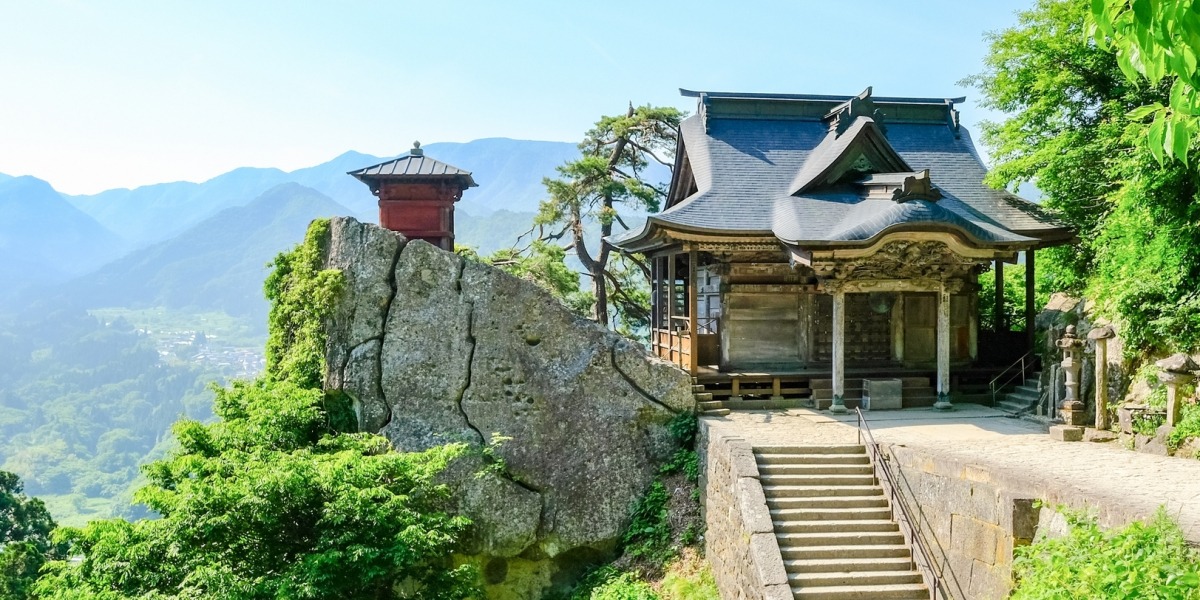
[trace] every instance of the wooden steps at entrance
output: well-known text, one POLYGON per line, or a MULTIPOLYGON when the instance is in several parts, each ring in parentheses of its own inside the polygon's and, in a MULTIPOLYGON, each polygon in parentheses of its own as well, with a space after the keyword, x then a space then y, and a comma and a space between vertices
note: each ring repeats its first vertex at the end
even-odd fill
POLYGON ((920 573, 915 570, 910 549, 892 516, 888 499, 875 480, 869 459, 862 445, 756 447, 754 451, 763 489, 794 598, 812 600, 928 600, 929 592, 920 573))

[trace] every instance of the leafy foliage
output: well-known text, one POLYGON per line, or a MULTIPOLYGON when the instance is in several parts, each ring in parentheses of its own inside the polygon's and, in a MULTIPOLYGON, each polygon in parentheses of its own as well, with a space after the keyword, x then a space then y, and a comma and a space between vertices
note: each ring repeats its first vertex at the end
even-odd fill
POLYGON ((392 598, 459 599, 478 594, 474 568, 454 565, 451 558, 467 520, 447 514, 448 490, 434 478, 466 448, 456 444, 418 453, 397 453, 382 436, 343 432, 342 417, 320 387, 324 342, 321 330, 340 280, 336 272, 320 270, 320 242, 326 238, 325 223, 317 223, 299 247, 277 259, 266 289, 276 305, 272 311, 272 359, 268 375, 254 382, 239 381, 216 391, 214 424, 184 419, 173 427, 179 446, 166 457, 143 468, 149 482, 135 497, 162 517, 156 520, 94 521, 82 528, 61 528, 55 537, 83 558, 77 563, 53 562, 34 590, 42 599, 205 598, 253 599, 392 598))
MULTIPOLYGON (((541 203, 534 228, 541 228, 546 241, 567 237, 587 276, 591 278, 594 306, 592 317, 601 323, 610 324, 610 299, 619 308, 619 316, 648 317, 648 293, 643 297, 632 292, 628 270, 610 268, 611 247, 603 240, 613 233, 613 224, 625 225, 620 211, 622 207, 643 211, 656 211, 666 194, 666 184, 645 182, 643 175, 651 160, 671 168, 671 155, 683 114, 673 107, 630 106, 626 114, 602 117, 587 134, 579 146, 583 156, 558 167, 559 177, 543 180, 549 197, 541 203), (584 228, 589 221, 600 224, 599 239, 588 242, 584 228)), ((641 264, 639 284, 643 285, 648 276, 648 269, 641 264)))
POLYGON ((60 306, 43 306, 8 319, 0 318, 0 444, 0 468, 20 475, 27 493, 43 498, 59 520, 82 522, 85 517, 108 517, 118 514, 135 518, 142 513, 128 502, 141 463, 162 453, 170 426, 181 414, 200 419, 211 417, 211 394, 205 382, 234 374, 225 368, 201 366, 161 354, 153 338, 121 319, 99 320, 80 309, 60 306))
POLYGON ((1013 569, 1017 584, 1011 596, 1012 600, 1065 600, 1079 598, 1098 598, 1140 600, 1179 600, 1200 598, 1200 565, 1196 551, 1188 546, 1179 529, 1161 508, 1149 522, 1135 522, 1120 530, 1110 532, 1102 531, 1095 519, 1081 513, 1065 512, 1070 530, 1065 537, 1053 539, 1048 538, 1018 549, 1013 569))
MULTIPOLYGON (((1024 309, 1025 295, 1024 266, 1020 265, 1011 266, 1007 265, 1003 275, 1004 319, 1009 331, 1024 331, 1025 321, 1024 309)), ((982 320, 981 327, 990 329, 994 327, 995 277, 993 272, 980 273, 978 279, 979 287, 978 298, 979 315, 982 320)), ((1038 278, 1035 282, 1035 307, 1044 307, 1049 299, 1050 293, 1047 289, 1045 278, 1041 276, 1046 269, 1040 269, 1038 278)))
POLYGON ((1200 54, 1200 10, 1194 2, 1179 0, 1092 0, 1089 16, 1093 37, 1099 45, 1112 50, 1116 55, 1120 69, 1131 82, 1147 81, 1154 86, 1170 84, 1169 105, 1156 101, 1135 109, 1128 114, 1133 119, 1143 119, 1152 115, 1154 119, 1146 135, 1146 146, 1161 164, 1169 157, 1186 163, 1191 144, 1200 130, 1200 74, 1197 69, 1197 58, 1200 54))
POLYGON ((467 521, 444 513, 447 491, 433 479, 464 448, 451 445, 418 454, 392 452, 386 439, 369 434, 334 434, 319 390, 301 388, 288 381, 240 382, 219 391, 215 409, 221 420, 209 425, 183 420, 174 428, 181 448, 145 469, 151 484, 138 492, 138 499, 162 515, 158 520, 93 522, 81 529, 65 528, 59 537, 85 558, 77 567, 59 562, 38 585, 39 595, 48 599, 152 597, 291 598, 462 598, 472 593, 473 571, 465 567, 454 568, 447 559, 467 521), (396 585, 410 592, 396 593, 396 585))
POLYGON ((37 578, 40 569, 47 560, 61 558, 63 548, 52 541, 51 534, 56 525, 41 500, 25 496, 19 477, 12 473, 0 470, 0 599, 21 600, 29 597, 30 588, 37 578))
POLYGON ((614 576, 592 590, 589 596, 590 600, 660 600, 660 597, 648 583, 639 579, 635 573, 626 572, 614 576))
POLYGON ((272 304, 268 319, 270 331, 266 348, 267 366, 266 377, 273 381, 291 381, 300 387, 319 388, 323 380, 325 343, 323 321, 328 315, 343 283, 340 271, 321 268, 330 225, 328 220, 315 220, 310 226, 303 242, 292 251, 279 254, 273 262, 271 272, 264 283, 265 294, 272 304))
POLYGON ((1153 126, 1128 114, 1142 105, 1169 102, 1170 84, 1138 85, 1127 80, 1114 53, 1089 42, 1085 32, 1088 7, 1083 3, 1061 0, 1040 0, 1032 10, 1022 13, 1017 27, 990 35, 991 51, 983 73, 967 80, 983 91, 983 104, 1011 115, 1004 122, 984 125, 984 137, 997 163, 989 177, 992 184, 1002 186, 1033 180, 1046 195, 1045 203, 1079 232, 1080 244, 1042 252, 1050 283, 1057 289, 1083 292, 1098 300, 1100 310, 1125 322, 1123 333, 1131 351, 1149 352, 1162 348, 1200 345, 1200 291, 1191 283, 1200 277, 1200 204, 1197 200, 1199 176, 1195 167, 1176 162, 1162 166, 1141 143, 1153 126))

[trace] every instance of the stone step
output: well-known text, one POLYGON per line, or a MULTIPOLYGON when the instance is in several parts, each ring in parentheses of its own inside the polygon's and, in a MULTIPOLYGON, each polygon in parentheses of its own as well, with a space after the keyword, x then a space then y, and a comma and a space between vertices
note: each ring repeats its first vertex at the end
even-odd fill
POLYGON ((1029 395, 1036 395, 1040 394, 1040 384, 1036 383, 1020 385, 1013 388, 1013 390, 1009 393, 1019 393, 1029 395))
POLYGON ((843 509, 866 508, 885 508, 889 506, 888 500, 883 494, 867 496, 840 496, 767 498, 768 509, 777 510, 800 509, 843 509))
POLYGON ((761 480, 764 485, 781 486, 873 486, 877 484, 873 474, 868 472, 867 474, 768 474, 762 475, 761 480))
POLYGON ((1005 412, 1017 414, 1029 411, 1031 407, 1027 404, 1023 403, 1018 403, 1007 400, 1004 400, 997 403, 996 408, 1005 412))
POLYGON ((861 519, 859 520, 828 520, 812 521, 778 520, 774 521, 774 528, 777 533, 840 533, 863 532, 899 532, 898 524, 888 519, 861 519))
MULTIPOLYGON (((901 379, 902 389, 908 390, 908 388, 915 387, 929 386, 931 381, 930 377, 882 377, 882 379, 901 379)), ((830 378, 813 378, 810 383, 810 387, 817 389, 831 389, 834 381, 830 378)), ((863 384, 864 378, 859 377, 857 378, 844 378, 844 384, 847 389, 854 388, 862 388, 863 384)), ((864 379, 881 379, 881 377, 868 377, 864 379)))
POLYGON ((880 487, 873 485, 838 485, 818 486, 796 485, 762 485, 764 492, 768 499, 774 499, 808 497, 857 497, 882 496, 883 492, 880 487))
POLYGON ((743 410, 774 410, 794 408, 802 408, 808 406, 810 400, 806 398, 782 398, 778 399, 746 399, 738 400, 728 399, 724 400, 724 405, 729 408, 743 410))
POLYGON ((824 463, 808 464, 760 464, 758 468, 761 475, 873 475, 873 469, 869 463, 859 464, 828 464, 824 463))
POLYGON ((999 398, 1018 401, 1019 402, 1036 403, 1040 396, 1036 394, 1026 394, 1010 392, 1005 394, 1000 395, 999 398))
POLYGON ((790 560, 834 560, 855 559, 868 560, 894 558, 902 558, 907 559, 911 556, 908 547, 903 544, 866 544, 860 545, 836 544, 834 545, 792 546, 780 546, 781 553, 785 561, 790 560))
POLYGON ((831 586, 869 586, 907 584, 919 584, 924 582, 919 572, 911 570, 898 570, 896 571, 873 571, 818 573, 803 573, 789 574, 789 581, 793 587, 805 588, 831 586))
POLYGON ((724 416, 729 415, 731 411, 726 408, 721 408, 719 409, 713 409, 705 410, 700 414, 703 416, 724 416))
POLYGON ((825 586, 802 589, 793 589, 794 598, 798 600, 924 600, 929 598, 929 592, 923 584, 890 584, 863 586, 859 585, 845 586, 825 586))
POLYGON ((693 395, 697 403, 698 402, 706 402, 713 401, 713 394, 708 392, 704 392, 702 393, 694 393, 693 395))
POLYGON ((865 446, 861 445, 798 445, 796 446, 758 446, 753 449, 756 454, 865 454, 865 446))
POLYGON ((883 520, 891 520, 893 516, 890 508, 886 504, 882 507, 820 508, 816 509, 798 508, 775 509, 770 511, 771 516, 774 521, 803 521, 807 522, 822 521, 883 520))
POLYGON ((701 384, 692 384, 692 393, 702 393, 706 391, 706 386, 701 384))
POLYGON ((697 405, 698 409, 703 411, 708 410, 725 408, 724 403, 720 401, 704 401, 702 402, 698 402, 697 405))
POLYGON ((895 571, 912 570, 913 564, 910 556, 902 557, 845 558, 831 559, 796 559, 784 561, 786 571, 790 574, 795 573, 857 572, 864 571, 895 571))
MULTIPOLYGON (((815 400, 820 400, 831 401, 833 396, 832 389, 812 389, 812 398, 815 400)), ((843 400, 861 400, 863 396, 863 390, 860 388, 848 388, 843 391, 843 400)))
POLYGON ((846 531, 844 532, 829 532, 795 533, 785 532, 776 534, 780 548, 788 547, 833 546, 898 545, 905 545, 905 539, 899 531, 884 531, 880 532, 866 531, 846 531))
POLYGON ((870 459, 865 453, 841 454, 792 454, 756 453, 757 462, 760 466, 773 465, 870 465, 870 459))

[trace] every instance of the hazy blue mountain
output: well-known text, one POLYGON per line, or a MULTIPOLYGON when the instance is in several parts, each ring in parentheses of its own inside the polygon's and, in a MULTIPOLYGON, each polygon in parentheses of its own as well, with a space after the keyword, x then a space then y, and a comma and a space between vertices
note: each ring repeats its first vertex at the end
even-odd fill
POLYGON ((503 209, 484 216, 477 216, 460 209, 455 211, 455 244, 470 246, 482 255, 488 255, 501 248, 510 248, 517 242, 517 238, 530 230, 536 213, 530 212, 516 212, 503 209))
POLYGON ((69 199, 77 208, 89 214, 106 227, 139 246, 167 239, 226 208, 243 204, 267 190, 288 180, 286 173, 277 169, 239 168, 202 183, 178 182, 157 184, 131 189, 116 189, 89 196, 74 196, 69 199))
POLYGON ((502 138, 488 138, 465 143, 436 143, 425 146, 425 155, 470 171, 479 186, 466 191, 457 206, 473 215, 484 216, 499 210, 518 212, 536 212, 539 202, 546 196, 541 178, 556 175, 555 168, 579 156, 579 149, 573 143, 517 140, 502 138))
MULTIPOLYGON (((347 152, 325 163, 291 172, 262 168, 240 168, 202 183, 178 182, 107 191, 93 195, 69 197, 70 202, 111 230, 138 246, 168 239, 224 209, 240 205, 279 184, 293 182, 316 190, 349 209, 346 213, 363 220, 374 221, 378 218, 376 200, 367 187, 345 173, 391 159, 355 152, 347 152)), ((459 206, 470 214, 483 215, 502 209, 526 212, 534 212, 544 193, 541 183, 542 177, 555 175, 555 167, 579 154, 571 143, 532 141, 492 138, 463 143, 436 143, 425 145, 426 155, 473 172, 480 187, 468 190, 459 206)))
POLYGON ((264 323, 267 305, 262 292, 262 284, 267 272, 266 265, 276 254, 300 242, 309 223, 314 218, 346 215, 348 209, 315 190, 292 182, 274 187, 245 205, 228 208, 169 240, 135 251, 89 275, 70 283, 68 289, 85 291, 89 308, 113 306, 134 307, 162 306, 167 308, 223 311, 234 316, 253 318, 256 323, 264 323))
POLYGON ((26 286, 55 282, 90 271, 121 254, 127 247, 122 240, 85 213, 75 208, 46 182, 30 176, 13 177, 0 175, 0 257, 0 281, 4 281, 0 295, 8 295, 26 286))

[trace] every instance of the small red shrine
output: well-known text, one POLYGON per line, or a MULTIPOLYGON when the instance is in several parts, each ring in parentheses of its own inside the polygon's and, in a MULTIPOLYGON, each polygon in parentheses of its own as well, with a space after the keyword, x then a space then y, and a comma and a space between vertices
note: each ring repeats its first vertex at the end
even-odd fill
POLYGON ((451 252, 454 248, 454 204, 468 187, 478 187, 469 172, 425 156, 419 142, 414 142, 414 147, 407 155, 382 163, 347 173, 368 185, 372 193, 379 198, 380 224, 385 228, 402 233, 409 239, 421 239, 451 252))

